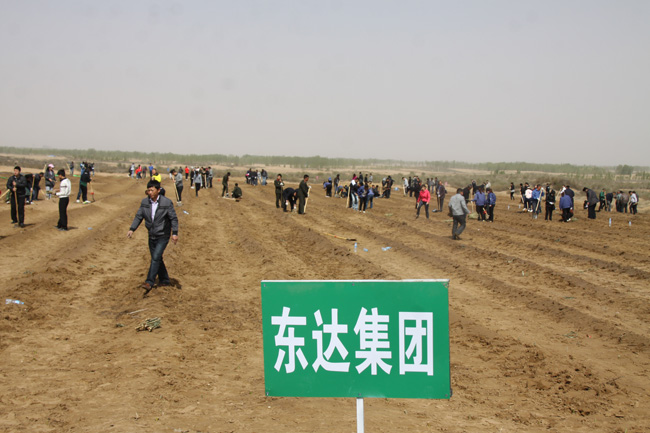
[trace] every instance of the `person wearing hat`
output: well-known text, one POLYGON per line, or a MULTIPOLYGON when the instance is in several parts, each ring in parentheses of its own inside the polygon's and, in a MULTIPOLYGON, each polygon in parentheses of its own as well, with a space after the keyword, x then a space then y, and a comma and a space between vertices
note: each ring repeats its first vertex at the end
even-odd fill
POLYGON ((132 238, 134 232, 144 219, 149 236, 148 242, 151 258, 150 266, 146 280, 142 285, 145 290, 145 296, 150 292, 154 285, 157 276, 161 286, 168 286, 172 284, 163 259, 163 253, 170 239, 175 245, 178 240, 178 219, 174 209, 173 202, 160 194, 160 183, 150 180, 147 185, 147 198, 143 199, 127 234, 127 238, 132 238))
POLYGON ((11 211, 12 224, 17 224, 21 227, 25 227, 24 220, 24 213, 26 190, 29 187, 25 176, 21 174, 21 166, 14 166, 14 175, 9 177, 6 186, 9 191, 10 189, 11 211))
POLYGON ((55 179, 54 168, 53 164, 48 164, 47 169, 45 173, 46 198, 49 199, 51 198, 53 189, 55 185, 55 179))
POLYGON ((55 192, 56 195, 59 199, 59 220, 57 225, 57 229, 61 231, 67 231, 68 229, 67 209, 69 202, 69 197, 71 193, 71 184, 70 180, 66 178, 66 174, 64 169, 60 169, 57 173, 60 183, 59 190, 55 192))

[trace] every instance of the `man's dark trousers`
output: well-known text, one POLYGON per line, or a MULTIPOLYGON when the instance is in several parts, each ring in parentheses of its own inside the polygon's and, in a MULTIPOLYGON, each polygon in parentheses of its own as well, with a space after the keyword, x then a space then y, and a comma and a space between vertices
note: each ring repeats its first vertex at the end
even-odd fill
POLYGON ((25 198, 24 194, 23 196, 18 195, 16 204, 16 195, 13 191, 10 193, 11 197, 11 214, 12 222, 17 222, 23 225, 24 221, 24 216, 25 198))
POLYGON ((64 197, 59 199, 59 219, 57 227, 67 230, 68 228, 67 209, 69 202, 69 197, 64 197))
POLYGON ((588 207, 588 218, 591 219, 596 219, 596 204, 589 204, 588 207))
POLYGON ((170 279, 163 260, 163 254, 169 241, 169 237, 163 237, 153 238, 149 237, 149 246, 151 257, 151 262, 149 272, 146 281, 148 283, 152 286, 154 285, 156 276, 158 276, 161 284, 169 283, 170 279))
POLYGON ((456 234, 454 235, 460 236, 464 230, 466 226, 466 215, 464 214, 462 215, 453 215, 453 221, 452 234, 456 234))

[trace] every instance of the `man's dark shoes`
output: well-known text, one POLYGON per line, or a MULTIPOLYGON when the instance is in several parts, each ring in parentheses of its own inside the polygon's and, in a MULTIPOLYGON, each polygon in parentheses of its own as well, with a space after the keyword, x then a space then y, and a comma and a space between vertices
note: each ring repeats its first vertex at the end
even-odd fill
POLYGON ((20 223, 19 225, 22 229, 23 227, 24 229, 25 225, 24 223, 20 223))
POLYGON ((145 289, 145 293, 142 295, 145 296, 152 290, 153 286, 150 284, 146 282, 142 284, 142 288, 145 289))
POLYGON ((166 287, 167 286, 171 286, 171 281, 167 281, 165 282, 160 282, 160 284, 158 285, 166 287))

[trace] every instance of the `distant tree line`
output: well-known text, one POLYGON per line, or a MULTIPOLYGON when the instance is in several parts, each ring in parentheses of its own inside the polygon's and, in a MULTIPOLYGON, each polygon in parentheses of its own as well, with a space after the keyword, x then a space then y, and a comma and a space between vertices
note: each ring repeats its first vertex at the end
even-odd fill
POLYGON ((613 172, 619 175, 631 175, 636 172, 641 172, 645 175, 649 168, 638 166, 620 165, 616 167, 580 166, 569 164, 548 164, 524 162, 487 162, 473 163, 458 161, 406 161, 390 159, 371 159, 331 158, 319 156, 302 157, 294 156, 270 156, 245 154, 241 156, 220 154, 185 154, 127 151, 112 151, 88 149, 24 148, 0 146, 0 153, 27 155, 52 155, 78 161, 105 161, 128 164, 139 163, 162 165, 228 165, 258 167, 264 165, 282 165, 294 168, 301 168, 315 170, 322 170, 346 168, 355 169, 359 167, 380 169, 413 168, 429 172, 448 172, 457 169, 467 169, 488 171, 494 174, 503 174, 507 171, 522 172, 538 171, 548 173, 565 173, 579 175, 607 176, 613 172))

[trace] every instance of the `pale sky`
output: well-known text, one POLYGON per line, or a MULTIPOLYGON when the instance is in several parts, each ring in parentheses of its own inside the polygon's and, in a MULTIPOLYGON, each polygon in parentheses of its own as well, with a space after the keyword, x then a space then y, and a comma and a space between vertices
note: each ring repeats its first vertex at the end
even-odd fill
POLYGON ((156 152, 282 155, 418 160, 507 161, 609 165, 650 165, 650 1, 544 0, 478 1, 307 1, 136 1, 63 1, 0 0, 0 145, 156 152))

